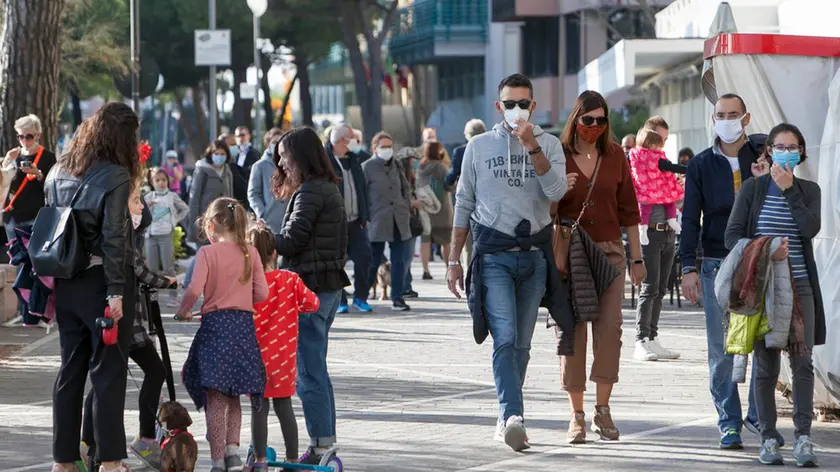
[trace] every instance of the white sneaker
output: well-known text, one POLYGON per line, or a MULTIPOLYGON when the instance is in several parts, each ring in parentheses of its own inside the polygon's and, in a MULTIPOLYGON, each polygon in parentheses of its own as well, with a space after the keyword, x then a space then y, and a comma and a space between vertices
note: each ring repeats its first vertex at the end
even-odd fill
POLYGON ((495 434, 493 439, 500 442, 504 442, 504 438, 505 424, 502 419, 498 419, 497 422, 497 426, 495 434))
POLYGON ((650 340, 648 343, 649 348, 656 354, 659 359, 675 360, 680 358, 680 353, 675 351, 670 350, 661 346, 657 340, 650 340))
POLYGON ((672 218, 667 220, 667 224, 673 229, 676 234, 680 234, 681 232, 681 226, 676 219, 677 218, 672 218))
POLYGON ((504 442, 513 450, 517 452, 530 448, 525 427, 523 418, 519 416, 510 416, 505 423, 504 436, 504 442))
POLYGON ((641 245, 645 246, 649 244, 648 229, 648 225, 639 225, 640 239, 640 241, 641 245))
POLYGON ((635 346, 634 355, 634 359, 642 361, 657 361, 659 358, 657 354, 651 349, 650 343, 646 337, 644 339, 636 341, 635 346))

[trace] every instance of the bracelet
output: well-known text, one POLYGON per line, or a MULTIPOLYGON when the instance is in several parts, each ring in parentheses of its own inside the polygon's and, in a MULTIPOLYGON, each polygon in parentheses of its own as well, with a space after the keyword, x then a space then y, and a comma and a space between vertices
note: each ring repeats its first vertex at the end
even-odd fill
POLYGON ((637 265, 645 264, 643 259, 639 259, 637 260, 631 260, 631 263, 637 265))
POLYGON ((542 150, 541 146, 537 146, 535 149, 528 151, 529 155, 534 155, 540 153, 542 150))
POLYGON ((124 296, 120 295, 109 295, 106 297, 106 301, 117 300, 122 300, 124 296))
POLYGON ((451 260, 446 262, 448 267, 461 266, 461 262, 458 260, 451 260))

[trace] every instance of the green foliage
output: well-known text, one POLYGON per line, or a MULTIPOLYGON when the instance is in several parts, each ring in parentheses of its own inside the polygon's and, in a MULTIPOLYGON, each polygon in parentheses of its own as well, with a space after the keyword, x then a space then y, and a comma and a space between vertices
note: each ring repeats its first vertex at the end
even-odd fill
POLYGON ((128 24, 127 6, 125 0, 68 0, 64 11, 61 44, 61 59, 60 80, 63 89, 71 91, 84 99, 95 95, 104 95, 114 90, 112 79, 113 75, 127 72, 126 60, 129 56, 127 28, 128 24))
POLYGON ((630 134, 635 135, 642 127, 647 119, 650 115, 649 108, 644 103, 631 101, 626 104, 624 110, 612 110, 610 113, 610 124, 614 135, 619 141, 626 135, 630 134))

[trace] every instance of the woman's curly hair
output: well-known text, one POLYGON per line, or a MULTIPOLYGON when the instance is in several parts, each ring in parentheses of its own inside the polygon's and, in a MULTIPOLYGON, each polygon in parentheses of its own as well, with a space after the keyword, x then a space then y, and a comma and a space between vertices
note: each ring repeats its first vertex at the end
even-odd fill
POLYGON ((139 119, 135 112, 126 104, 119 102, 111 102, 106 104, 80 126, 71 142, 69 151, 61 157, 61 163, 63 168, 72 175, 80 177, 93 165, 100 162, 109 162, 120 166, 128 170, 132 183, 141 175, 141 167, 138 152, 137 131, 139 127, 139 119))

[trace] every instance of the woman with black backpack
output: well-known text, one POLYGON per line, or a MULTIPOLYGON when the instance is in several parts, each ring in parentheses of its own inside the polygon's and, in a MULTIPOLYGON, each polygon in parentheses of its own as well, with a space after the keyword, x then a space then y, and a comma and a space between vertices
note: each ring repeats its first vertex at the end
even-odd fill
MULTIPOLYGON (((121 462, 126 456, 126 436, 123 416, 125 404, 128 350, 132 340, 135 311, 136 284, 133 269, 134 245, 127 203, 132 185, 140 175, 137 135, 139 120, 131 108, 122 103, 113 102, 107 104, 80 126, 68 153, 62 156, 45 181, 46 203, 55 210, 36 218, 33 231, 33 243, 39 231, 50 232, 50 225, 67 224, 46 220, 59 211, 72 209, 73 224, 65 227, 74 229, 62 241, 63 246, 75 255, 88 254, 84 261, 72 260, 73 266, 66 269, 72 276, 55 279, 56 320, 59 326, 61 363, 53 394, 53 454, 55 462, 52 472, 76 471, 80 455, 79 449, 83 399, 88 370, 95 395, 93 424, 102 472, 131 470, 121 462), (117 343, 109 345, 104 342, 96 320, 105 316, 106 308, 118 331, 117 343)), ((63 253, 56 256, 37 245, 30 253, 35 258, 41 258, 64 268, 63 253)))

